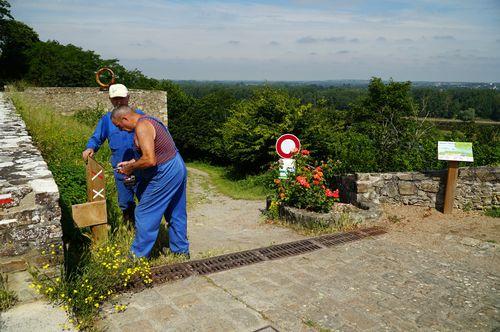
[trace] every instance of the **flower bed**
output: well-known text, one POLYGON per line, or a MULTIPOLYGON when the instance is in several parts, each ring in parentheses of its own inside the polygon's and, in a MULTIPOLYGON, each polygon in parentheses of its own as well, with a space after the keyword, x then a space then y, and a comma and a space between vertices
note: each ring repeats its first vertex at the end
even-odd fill
POLYGON ((380 211, 374 206, 368 205, 359 207, 349 204, 339 203, 340 196, 339 188, 336 188, 334 182, 341 164, 340 161, 317 161, 312 158, 308 150, 303 150, 295 155, 296 171, 285 179, 277 179, 277 167, 271 170, 275 172, 274 183, 275 195, 269 199, 267 206, 268 216, 272 219, 281 219, 291 223, 298 223, 308 228, 321 227, 332 227, 340 229, 356 225, 367 219, 376 220, 380 215, 380 211))
POLYGON ((296 169, 295 174, 289 174, 288 178, 284 179, 275 178, 274 181, 276 191, 273 199, 278 205, 287 206, 303 209, 314 212, 321 212, 325 213, 330 211, 335 202, 339 200, 339 193, 338 189, 334 190, 330 186, 330 184, 327 179, 334 173, 339 163, 334 161, 322 162, 318 162, 312 159, 308 150, 302 150, 300 154, 295 154, 296 169))

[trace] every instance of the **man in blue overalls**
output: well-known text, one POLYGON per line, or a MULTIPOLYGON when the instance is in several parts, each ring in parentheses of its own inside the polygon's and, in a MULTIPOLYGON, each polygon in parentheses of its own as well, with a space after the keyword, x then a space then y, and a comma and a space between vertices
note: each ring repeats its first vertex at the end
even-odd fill
MULTIPOLYGON (((112 152, 111 163, 114 169, 114 174, 118 195, 119 206, 123 213, 124 220, 133 224, 134 222, 134 211, 135 207, 134 194, 135 186, 126 186, 124 182, 125 176, 116 171, 117 164, 134 158, 134 144, 133 142, 134 132, 122 131, 113 124, 111 118, 111 112, 107 112, 99 121, 93 134, 88 141, 86 148, 81 155, 85 161, 97 152, 106 139, 112 152)), ((121 84, 114 84, 109 87, 109 96, 111 103, 115 108, 129 103, 129 94, 127 88, 121 84)), ((140 114, 144 114, 139 108, 134 111, 140 114)))
POLYGON ((135 172, 140 172, 137 194, 139 199, 139 203, 135 211, 136 231, 134 240, 131 247, 132 253, 137 257, 148 257, 158 236, 162 217, 169 223, 169 246, 172 253, 189 258, 189 243, 187 236, 186 192, 187 172, 185 165, 166 126, 159 120, 153 117, 136 113, 129 106, 120 106, 112 111, 112 122, 122 130, 135 133, 135 144, 139 151, 140 158, 122 162, 118 164, 121 173, 129 175, 135 172))

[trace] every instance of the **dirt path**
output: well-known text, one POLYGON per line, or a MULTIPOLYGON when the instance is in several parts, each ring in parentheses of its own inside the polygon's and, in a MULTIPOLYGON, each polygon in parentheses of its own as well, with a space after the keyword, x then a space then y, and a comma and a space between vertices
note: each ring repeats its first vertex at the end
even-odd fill
POLYGON ((260 210, 265 207, 265 201, 243 200, 236 200, 220 194, 210 182, 209 175, 202 171, 192 168, 188 168, 188 234, 190 242, 192 258, 198 258, 209 255, 215 255, 266 246, 277 243, 281 243, 304 238, 291 230, 262 223, 262 215, 260 210))

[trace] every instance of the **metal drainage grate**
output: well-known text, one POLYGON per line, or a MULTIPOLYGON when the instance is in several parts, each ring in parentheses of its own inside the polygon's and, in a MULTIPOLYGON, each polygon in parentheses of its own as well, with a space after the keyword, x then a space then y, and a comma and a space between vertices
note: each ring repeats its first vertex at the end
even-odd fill
POLYGON ((187 278, 195 273, 187 266, 183 263, 179 263, 177 264, 161 266, 156 267, 151 270, 152 278, 155 283, 160 283, 182 279, 187 278))
POLYGON ((243 251, 245 252, 234 253, 201 260, 184 263, 191 267, 197 273, 201 275, 217 272, 248 265, 259 262, 265 260, 259 256, 253 251, 243 251))
MULTIPOLYGON (((355 231, 321 236, 313 238, 261 248, 224 255, 200 260, 189 261, 171 265, 159 266, 152 269, 152 277, 154 285, 186 278, 192 275, 204 275, 249 265, 267 260, 271 260, 293 256, 317 250, 325 247, 329 247, 358 240, 367 237, 385 234, 386 232, 382 227, 372 227, 355 231)), ((139 278, 131 282, 130 288, 134 290, 139 290, 145 287, 139 278)))
POLYGON ((271 260, 286 257, 297 255, 308 252, 320 249, 322 247, 308 240, 299 241, 275 245, 268 247, 254 250, 261 254, 265 257, 271 260))
POLYGON ((364 236, 357 233, 339 233, 341 234, 336 234, 323 236, 316 238, 315 241, 325 246, 330 247, 339 244, 355 241, 360 239, 364 237, 364 236))

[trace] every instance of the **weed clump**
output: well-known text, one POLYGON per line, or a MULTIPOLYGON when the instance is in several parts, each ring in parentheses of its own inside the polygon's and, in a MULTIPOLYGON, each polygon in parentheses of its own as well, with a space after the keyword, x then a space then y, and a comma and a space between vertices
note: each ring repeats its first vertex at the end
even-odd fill
MULTIPOLYGON (((99 314, 100 309, 105 301, 110 300, 117 290, 125 288, 137 278, 147 285, 152 282, 149 262, 145 259, 132 259, 129 255, 129 247, 133 234, 124 227, 113 233, 108 243, 94 246, 84 253, 77 270, 70 273, 61 266, 58 272, 50 269, 51 264, 45 264, 41 269, 31 266, 30 271, 34 281, 29 287, 34 288, 37 293, 45 295, 50 301, 58 305, 70 315, 70 322, 75 324, 77 329, 91 329, 99 314)), ((55 259, 58 251, 51 249, 45 256, 49 262, 55 259)), ((119 312, 125 310, 125 306, 116 303, 115 310, 119 312)))
POLYGON ((17 296, 13 291, 9 290, 7 284, 8 278, 7 276, 0 273, 0 312, 4 311, 13 306, 17 301, 17 296))

